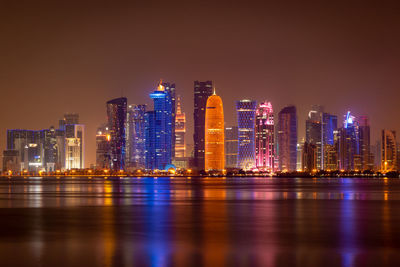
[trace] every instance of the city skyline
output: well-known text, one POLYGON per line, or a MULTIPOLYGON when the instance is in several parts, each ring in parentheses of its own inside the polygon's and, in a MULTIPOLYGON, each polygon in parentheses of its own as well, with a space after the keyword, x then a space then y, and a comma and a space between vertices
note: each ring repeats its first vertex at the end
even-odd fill
MULTIPOLYGON (((398 75, 400 38, 396 32, 399 19, 390 9, 365 3, 361 6, 346 3, 346 8, 316 4, 307 8, 298 2, 289 8, 277 3, 270 4, 258 3, 244 9, 235 2, 226 9, 223 3, 186 6, 181 6, 174 3, 161 3, 149 13, 148 4, 127 4, 105 10, 101 0, 96 7, 82 3, 78 8, 72 3, 61 10, 44 2, 36 3, 37 19, 19 11, 18 3, 7 3, 2 10, 4 41, 0 45, 6 52, 0 63, 0 83, 5 96, 0 107, 0 149, 5 150, 6 129, 45 129, 57 124, 58 118, 67 112, 79 113, 85 128, 86 167, 95 162, 95 140, 87 138, 96 135, 97 127, 105 121, 104 102, 123 96, 128 97, 128 104, 152 104, 148 98, 159 78, 176 83, 176 92, 182 96, 182 106, 187 118, 187 144, 193 144, 193 81, 213 80, 224 103, 226 125, 236 125, 235 100, 247 98, 261 101, 268 99, 277 111, 290 104, 296 105, 300 122, 305 119, 312 105, 323 105, 330 113, 341 116, 349 110, 356 115, 369 115, 371 129, 371 144, 380 139, 380 129, 400 130, 400 121, 396 118, 400 112, 398 105, 400 79, 398 75), (174 18, 166 22, 157 19, 166 11, 174 18), (210 19, 199 24, 199 20, 206 12, 210 19), (358 14, 356 21, 353 13, 358 14), (53 22, 48 24, 46 18, 53 22)), ((304 137, 304 125, 299 122, 299 138, 304 137)))

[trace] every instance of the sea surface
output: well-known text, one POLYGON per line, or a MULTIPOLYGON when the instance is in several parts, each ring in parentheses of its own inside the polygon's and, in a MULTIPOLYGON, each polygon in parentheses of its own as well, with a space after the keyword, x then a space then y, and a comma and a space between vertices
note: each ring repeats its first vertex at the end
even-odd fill
POLYGON ((318 178, 210 178, 126 177, 122 178, 86 177, 26 177, 14 178, 0 177, 0 266, 308 266, 400 266, 400 179, 318 178))

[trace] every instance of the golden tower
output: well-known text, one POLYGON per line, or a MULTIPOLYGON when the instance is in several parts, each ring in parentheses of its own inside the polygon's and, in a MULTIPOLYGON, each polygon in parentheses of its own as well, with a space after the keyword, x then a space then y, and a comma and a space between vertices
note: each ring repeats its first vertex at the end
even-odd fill
POLYGON ((207 99, 205 121, 205 171, 223 171, 225 163, 224 146, 224 119, 222 99, 216 94, 214 88, 214 93, 207 99))

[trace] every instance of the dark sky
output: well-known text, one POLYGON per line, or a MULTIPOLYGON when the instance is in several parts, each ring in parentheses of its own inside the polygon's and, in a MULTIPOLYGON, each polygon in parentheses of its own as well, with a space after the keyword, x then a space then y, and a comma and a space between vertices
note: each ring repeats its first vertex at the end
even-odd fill
POLYGON ((97 126, 106 120, 105 101, 123 94, 128 97, 129 103, 151 103, 148 96, 160 78, 177 83, 177 92, 182 95, 183 107, 188 119, 188 141, 192 144, 193 80, 215 80, 218 93, 223 99, 227 125, 235 123, 234 101, 243 98, 272 101, 276 114, 285 104, 296 104, 299 112, 300 137, 304 136, 304 119, 312 104, 323 104, 327 110, 341 117, 349 108, 356 115, 370 115, 374 142, 383 127, 400 131, 400 3, 381 1, 258 1, 228 1, 224 2, 188 1, 181 3, 169 1, 140 1, 145 3, 106 1, 53 1, 1 1, 0 6, 0 86, 1 90, 0 121, 0 149, 5 149, 6 128, 40 129, 55 125, 65 112, 78 112, 86 128, 86 164, 95 162, 95 131, 97 126))

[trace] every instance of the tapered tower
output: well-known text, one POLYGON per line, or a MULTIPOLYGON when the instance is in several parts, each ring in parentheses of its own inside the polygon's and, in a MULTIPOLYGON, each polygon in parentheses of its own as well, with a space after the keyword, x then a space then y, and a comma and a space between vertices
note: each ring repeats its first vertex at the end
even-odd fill
POLYGON ((207 98, 205 121, 205 171, 223 171, 225 163, 224 148, 224 119, 222 99, 216 94, 214 89, 214 94, 207 98))

